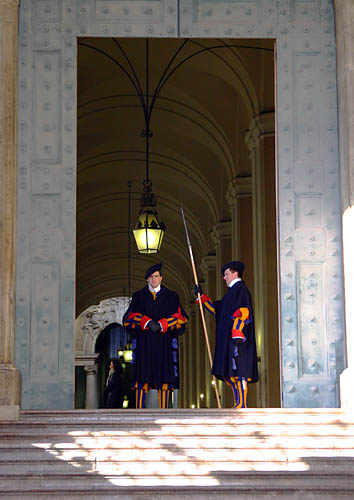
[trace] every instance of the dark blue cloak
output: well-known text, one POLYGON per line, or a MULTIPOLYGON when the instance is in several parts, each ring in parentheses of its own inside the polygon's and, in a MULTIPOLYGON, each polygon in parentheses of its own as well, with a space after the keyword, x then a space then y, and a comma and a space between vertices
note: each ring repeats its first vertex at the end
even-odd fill
MULTIPOLYGON (((133 359, 132 363, 133 371, 133 386, 136 382, 141 383, 148 383, 150 387, 154 387, 159 384, 166 383, 176 389, 179 388, 180 381, 179 374, 179 365, 178 336, 184 333, 185 329, 184 323, 180 328, 168 328, 165 333, 160 332, 156 333, 142 329, 138 327, 129 330, 133 337, 132 343, 133 353, 133 359)), ((180 304, 178 294, 161 285, 161 288, 155 299, 147 286, 133 294, 132 300, 129 307, 124 316, 123 320, 125 323, 130 313, 140 313, 147 316, 157 322, 163 318, 167 318, 180 311, 183 317, 187 320, 187 316, 180 304)))
POLYGON ((251 383, 258 381, 258 374, 257 357, 255 337, 252 299, 248 289, 243 281, 239 281, 229 288, 222 300, 213 302, 215 308, 216 332, 212 374, 219 379, 234 377, 242 377, 250 379, 251 383), (239 355, 235 356, 235 348, 231 338, 231 333, 233 322, 232 314, 241 307, 248 307, 251 321, 245 326, 242 331, 246 337, 246 341, 239 345, 236 351, 239 355))

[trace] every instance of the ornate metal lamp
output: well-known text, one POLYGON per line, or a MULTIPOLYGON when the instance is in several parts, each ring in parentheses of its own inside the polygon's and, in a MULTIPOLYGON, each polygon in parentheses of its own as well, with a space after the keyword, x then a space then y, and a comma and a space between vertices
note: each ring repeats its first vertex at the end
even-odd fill
POLYGON ((166 227, 163 222, 159 223, 157 216, 155 195, 152 191, 152 182, 147 178, 143 181, 144 189, 140 202, 141 207, 138 220, 133 230, 134 236, 139 253, 150 254, 159 252, 166 227))
POLYGON ((132 344, 129 342, 128 342, 125 347, 123 351, 124 362, 125 361, 126 363, 132 361, 132 352, 133 354, 132 348, 132 344))
POLYGON ((119 358, 123 357, 125 363, 133 361, 132 360, 132 346, 131 342, 128 342, 124 347, 117 350, 118 358, 119 358))
POLYGON ((139 253, 146 254, 151 254, 159 252, 166 227, 163 222, 159 223, 157 216, 155 195, 152 191, 152 183, 149 177, 149 149, 150 143, 149 139, 153 136, 150 130, 150 120, 153 107, 153 103, 156 98, 154 94, 150 108, 149 101, 149 47, 147 38, 146 43, 146 91, 144 105, 145 127, 147 128, 141 132, 146 141, 145 155, 146 173, 146 177, 143 183, 144 188, 140 203, 140 211, 138 220, 133 230, 134 236, 139 253))

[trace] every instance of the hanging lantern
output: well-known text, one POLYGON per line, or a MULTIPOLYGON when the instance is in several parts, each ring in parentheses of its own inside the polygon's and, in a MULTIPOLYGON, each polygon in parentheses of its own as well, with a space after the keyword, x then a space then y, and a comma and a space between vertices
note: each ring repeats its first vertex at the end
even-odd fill
POLYGON ((132 344, 129 342, 128 342, 125 347, 123 353, 124 360, 126 363, 132 361, 132 355, 133 353, 132 348, 132 344))
POLYGON ((150 139, 152 136, 152 132, 150 129, 150 121, 153 104, 157 94, 154 94, 150 108, 149 99, 149 42, 146 38, 146 94, 141 96, 145 120, 145 129, 141 131, 141 135, 145 140, 145 158, 146 176, 143 182, 144 190, 140 202, 140 211, 138 220, 133 230, 134 237, 136 242, 139 254, 151 254, 159 252, 164 234, 166 228, 164 224, 159 222, 157 216, 155 196, 152 191, 152 183, 149 177, 149 157, 150 139))
POLYGON ((133 233, 139 253, 146 254, 151 254, 159 252, 166 227, 163 222, 159 223, 157 216, 157 212, 155 208, 156 204, 155 196, 152 192, 151 181, 147 179, 144 182, 144 191, 140 202, 141 206, 138 221, 133 229, 133 233))

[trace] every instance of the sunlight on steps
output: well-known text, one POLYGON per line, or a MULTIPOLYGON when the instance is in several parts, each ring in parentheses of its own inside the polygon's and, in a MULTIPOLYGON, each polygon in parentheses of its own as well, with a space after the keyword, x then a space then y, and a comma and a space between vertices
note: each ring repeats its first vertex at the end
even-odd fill
POLYGON ((354 415, 337 410, 244 410, 236 412, 221 410, 123 411, 43 411, 22 412, 20 423, 0 422, 0 492, 9 491, 9 498, 15 498, 15 491, 23 491, 23 499, 42 498, 41 492, 51 492, 49 497, 62 485, 78 493, 93 490, 92 498, 100 498, 110 485, 114 488, 162 488, 164 492, 174 488, 216 488, 215 493, 227 487, 230 491, 253 489, 259 493, 290 490, 296 491, 302 488, 309 491, 320 490, 330 498, 337 498, 335 492, 344 491, 346 498, 354 489, 354 415), (25 491, 37 493, 27 497, 25 491))

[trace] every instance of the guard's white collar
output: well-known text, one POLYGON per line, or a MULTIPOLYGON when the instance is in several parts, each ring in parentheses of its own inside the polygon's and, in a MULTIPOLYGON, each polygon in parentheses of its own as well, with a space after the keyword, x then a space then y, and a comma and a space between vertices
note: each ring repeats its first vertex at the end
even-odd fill
POLYGON ((159 286, 155 288, 156 289, 152 288, 149 284, 148 287, 149 285, 149 289, 151 292, 158 293, 160 291, 161 287, 161 285, 157 285, 159 286))
POLYGON ((241 281, 241 278, 235 278, 233 281, 228 284, 229 289, 230 288, 235 284, 240 281, 241 281))

